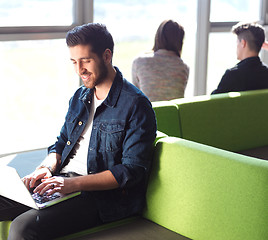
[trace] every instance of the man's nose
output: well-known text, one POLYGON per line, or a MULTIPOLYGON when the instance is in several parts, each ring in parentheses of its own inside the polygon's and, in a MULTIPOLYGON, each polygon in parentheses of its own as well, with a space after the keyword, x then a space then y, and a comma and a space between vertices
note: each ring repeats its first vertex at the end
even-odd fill
POLYGON ((85 69, 84 70, 83 64, 78 62, 76 67, 77 67, 76 71, 79 75, 83 74, 85 69))

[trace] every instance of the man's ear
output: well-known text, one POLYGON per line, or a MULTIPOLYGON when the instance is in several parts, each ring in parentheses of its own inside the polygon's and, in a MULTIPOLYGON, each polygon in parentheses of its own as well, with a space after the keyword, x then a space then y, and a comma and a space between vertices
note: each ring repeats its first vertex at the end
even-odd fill
POLYGON ((241 39, 241 45, 244 49, 247 45, 247 41, 243 39, 241 39))
POLYGON ((111 63, 112 59, 112 54, 111 50, 107 48, 104 52, 103 55, 103 59, 105 63, 111 63))

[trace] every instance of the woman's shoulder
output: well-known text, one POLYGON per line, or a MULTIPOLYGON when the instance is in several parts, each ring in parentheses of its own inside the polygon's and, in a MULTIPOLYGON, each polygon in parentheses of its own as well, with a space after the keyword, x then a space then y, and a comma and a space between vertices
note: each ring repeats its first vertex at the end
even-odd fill
POLYGON ((154 52, 152 51, 148 51, 143 53, 142 53, 137 56, 134 61, 141 61, 153 58, 154 56, 154 52))

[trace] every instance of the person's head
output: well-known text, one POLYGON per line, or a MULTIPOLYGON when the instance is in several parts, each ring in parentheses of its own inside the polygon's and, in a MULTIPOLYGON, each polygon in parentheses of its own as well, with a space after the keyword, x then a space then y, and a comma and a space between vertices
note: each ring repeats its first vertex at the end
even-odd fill
POLYGON ((256 23, 239 23, 232 27, 232 32, 237 35, 238 46, 237 51, 238 59, 240 59, 241 51, 241 47, 246 46, 248 51, 255 53, 257 56, 265 40, 265 33, 264 28, 260 25, 256 23), (240 47, 239 44, 241 45, 240 47))
POLYGON ((155 40, 153 50, 154 52, 160 49, 164 49, 168 50, 173 51, 179 56, 181 56, 181 54, 183 43, 184 36, 185 32, 184 33, 184 28, 176 22, 172 20, 165 20, 159 26, 155 36, 155 40))
POLYGON ((114 46, 114 42, 112 36, 108 30, 107 29, 105 25, 98 23, 90 23, 74 27, 72 30, 68 31, 67 35, 66 36, 66 42, 68 47, 73 47, 77 45, 90 45, 91 47, 91 51, 101 57, 104 52, 106 49, 110 49, 110 50, 113 55, 114 46))
POLYGON ((105 25, 100 24, 96 23, 90 23, 80 26, 78 26, 69 31, 66 36, 66 42, 68 47, 70 51, 71 59, 74 65, 76 73, 80 76, 84 84, 88 88, 95 88, 108 79, 107 77, 110 69, 112 68, 112 59, 114 43, 111 35, 108 31, 105 25))

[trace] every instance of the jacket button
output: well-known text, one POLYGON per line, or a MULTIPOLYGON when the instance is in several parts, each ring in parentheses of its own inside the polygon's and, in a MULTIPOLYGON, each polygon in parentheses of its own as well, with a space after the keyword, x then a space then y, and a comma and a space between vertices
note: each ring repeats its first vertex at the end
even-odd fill
POLYGON ((82 121, 79 121, 78 125, 79 124, 80 127, 83 123, 82 121))
POLYGON ((69 141, 67 141, 67 145, 71 145, 71 142, 69 141))

